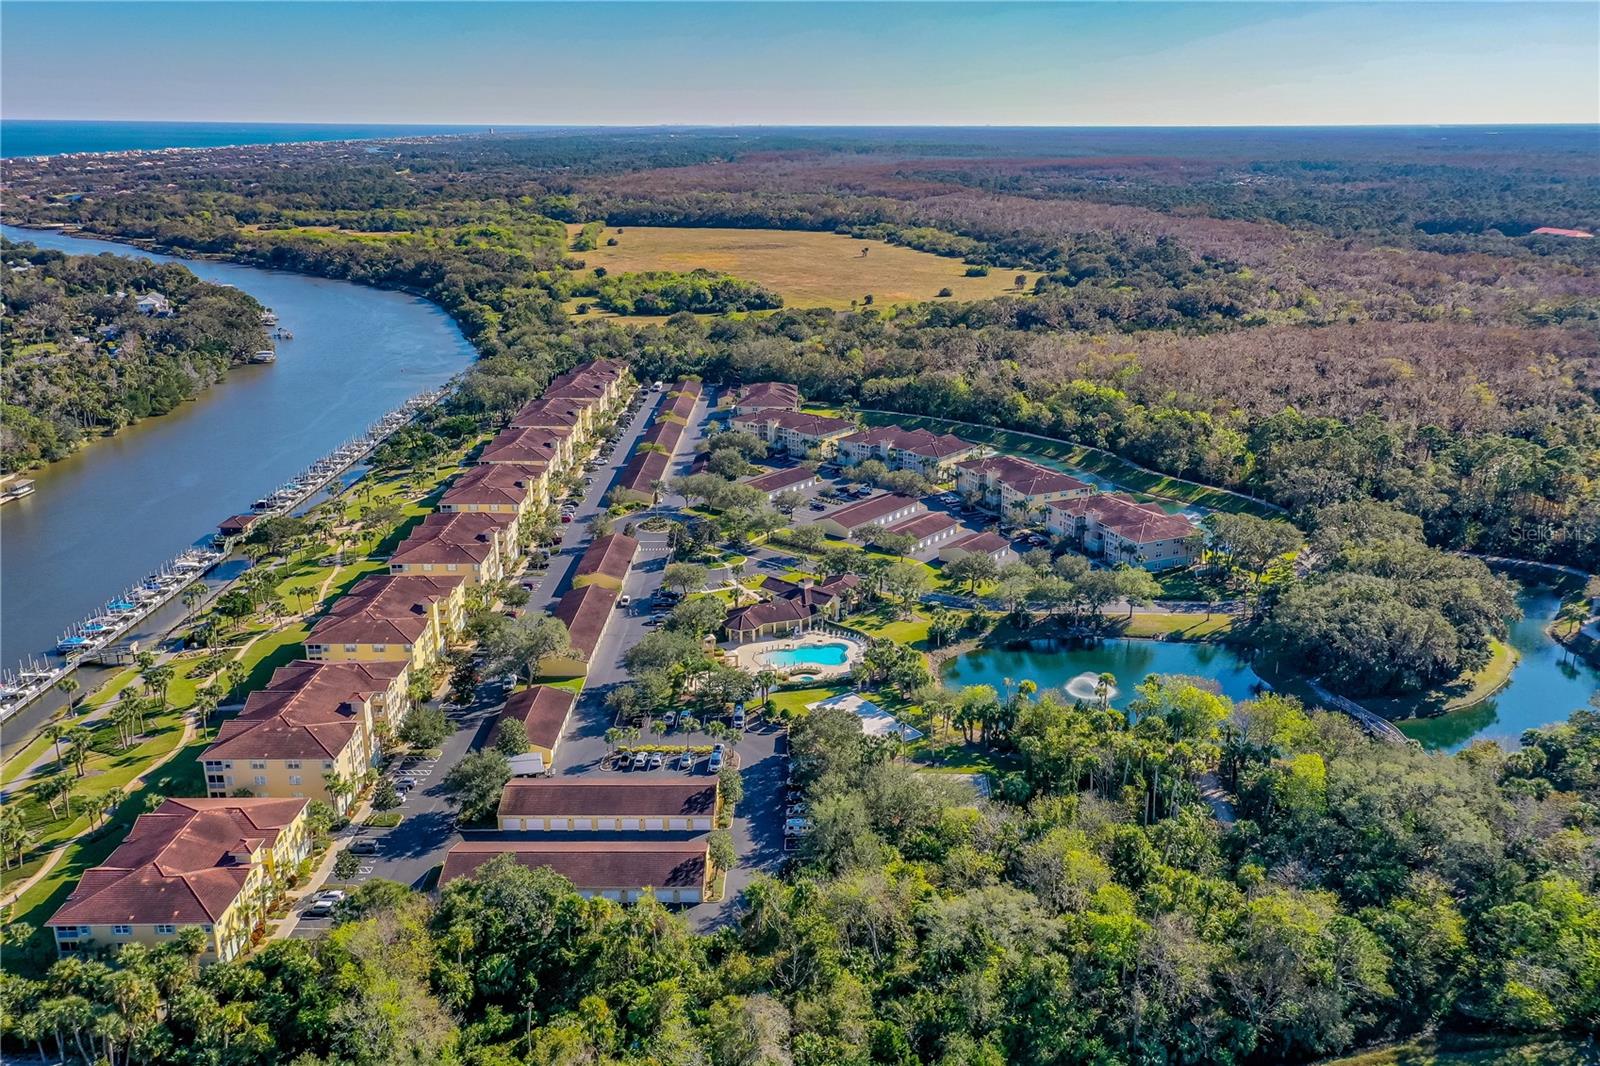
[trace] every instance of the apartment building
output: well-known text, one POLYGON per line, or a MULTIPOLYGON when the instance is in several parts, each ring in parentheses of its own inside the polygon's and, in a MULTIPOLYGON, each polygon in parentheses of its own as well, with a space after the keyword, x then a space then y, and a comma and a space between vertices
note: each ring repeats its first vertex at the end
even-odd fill
POLYGON ((835 453, 839 441, 857 431, 855 423, 845 419, 780 409, 765 409, 734 416, 731 423, 734 428, 751 433, 763 440, 771 448, 797 458, 811 458, 826 459, 835 453))
POLYGON ((839 461, 848 467, 869 460, 878 460, 894 470, 912 470, 935 482, 948 480, 952 475, 955 464, 968 459, 976 453, 978 446, 950 434, 939 434, 923 429, 904 429, 898 426, 879 426, 860 431, 841 439, 838 446, 839 461))
POLYGON ((1181 515, 1169 514, 1156 504, 1142 504, 1123 494, 1097 494, 1086 498, 1057 501, 1047 506, 1045 523, 1047 530, 1072 542, 1086 554, 1103 558, 1110 563, 1138 566, 1154 572, 1190 565, 1198 556, 1197 527, 1181 515))
POLYGON ((998 514, 1006 521, 1029 522, 1041 517, 1045 505, 1053 501, 1087 497, 1095 490, 1088 483, 1028 460, 1006 455, 996 455, 955 464, 958 491, 984 508, 998 514))
POLYGON ((373 575, 362 579, 345 595, 334 600, 327 614, 313 625, 306 639, 306 657, 312 661, 407 662, 412 670, 424 669, 440 656, 464 624, 465 582, 461 576, 373 575))

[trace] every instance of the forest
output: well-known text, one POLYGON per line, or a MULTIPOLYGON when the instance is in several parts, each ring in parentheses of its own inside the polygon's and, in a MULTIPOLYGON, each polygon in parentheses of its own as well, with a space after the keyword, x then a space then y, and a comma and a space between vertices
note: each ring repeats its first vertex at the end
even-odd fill
POLYGON ((864 737, 849 712, 821 709, 793 726, 794 761, 816 825, 785 877, 754 882, 737 923, 697 937, 663 906, 581 899, 562 878, 502 860, 431 899, 392 882, 372 881, 347 898, 329 935, 271 942, 245 961, 195 969, 193 942, 124 950, 114 961, 67 958, 38 979, 0 974, 0 1008, 8 1041, 45 1059, 164 1064, 679 1064, 715 1066, 998 1066, 1002 1064, 1298 1062, 1443 1026, 1526 1034, 1592 1030, 1600 1016, 1600 910, 1592 893, 1600 756, 1600 706, 1527 736, 1516 754, 1485 741, 1450 759, 1371 742, 1345 717, 1305 713, 1294 699, 1268 695, 1236 705, 1180 677, 1143 684, 1129 715, 1031 691, 975 688, 939 697, 931 712, 973 718, 985 744, 1016 758, 991 800, 901 761, 891 741, 864 737), (1215 765, 1240 798, 1228 833, 1191 782, 1200 766, 1215 765))
POLYGON ((142 418, 164 414, 193 397, 267 345, 258 301, 237 289, 202 282, 184 267, 109 255, 72 256, 5 241, 0 243, 0 262, 6 273, 0 327, 4 412, 0 433, 0 467, 8 473, 65 457, 90 436, 115 431, 142 418), (140 314, 135 298, 152 292, 170 300, 170 315, 140 314))

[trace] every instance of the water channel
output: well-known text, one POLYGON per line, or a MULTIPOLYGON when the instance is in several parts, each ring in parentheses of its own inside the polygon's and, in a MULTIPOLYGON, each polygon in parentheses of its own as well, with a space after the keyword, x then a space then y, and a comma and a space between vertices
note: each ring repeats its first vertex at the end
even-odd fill
POLYGON ((424 299, 343 282, 211 261, 178 260, 115 243, 3 226, 5 237, 73 254, 112 253, 183 264, 204 280, 237 286, 274 311, 294 339, 277 341, 278 361, 272 365, 239 367, 193 402, 86 446, 72 456, 27 475, 37 483, 35 493, 0 509, 0 666, 14 668, 19 659, 46 651, 66 628, 215 528, 215 524, 293 476, 411 396, 439 385, 470 364, 474 350, 446 314, 424 299))

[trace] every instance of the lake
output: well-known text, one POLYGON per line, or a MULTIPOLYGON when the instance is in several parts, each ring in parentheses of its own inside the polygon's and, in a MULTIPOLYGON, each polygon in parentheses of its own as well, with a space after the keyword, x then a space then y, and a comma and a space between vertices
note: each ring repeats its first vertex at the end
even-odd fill
MULTIPOLYGON (((1072 696, 1094 700, 1094 679, 1103 671, 1116 675, 1118 690, 1110 703, 1124 710, 1135 696, 1134 686, 1148 674, 1188 674, 1212 679, 1232 700, 1249 699, 1263 684, 1245 659, 1228 646, 1116 638, 1091 645, 1027 648, 982 648, 951 661, 943 672, 944 683, 954 688, 983 683, 1004 691, 1006 683, 1030 679, 1044 689, 1066 690, 1072 696)), ((1524 617, 1511 625, 1508 640, 1520 657, 1509 682, 1500 692, 1470 708, 1437 717, 1397 722, 1400 729, 1430 750, 1456 751, 1476 739, 1490 739, 1514 748, 1522 731, 1566 719, 1570 712, 1586 706, 1590 695, 1600 690, 1600 670, 1569 654, 1544 631, 1560 608, 1561 596, 1552 588, 1527 587, 1518 596, 1524 617)))
POLYGON ((193 402, 86 446, 72 456, 26 475, 37 482, 34 494, 0 508, 0 581, 5 609, 0 616, 0 666, 47 650, 68 627, 241 510, 412 396, 439 385, 472 363, 474 349, 442 310, 421 298, 341 282, 218 262, 173 259, 114 243, 3 226, 5 237, 75 254, 112 253, 183 264, 204 280, 235 285, 274 310, 295 339, 279 342, 275 365, 239 367, 193 402))

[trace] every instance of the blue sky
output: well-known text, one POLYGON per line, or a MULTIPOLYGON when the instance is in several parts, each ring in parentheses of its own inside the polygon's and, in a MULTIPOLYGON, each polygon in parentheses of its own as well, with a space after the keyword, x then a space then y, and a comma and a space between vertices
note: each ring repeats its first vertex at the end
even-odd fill
POLYGON ((540 124, 812 124, 1197 125, 1600 122, 1600 18, 1593 3, 883 3, 454 3, 44 3, 7 0, 0 8, 0 109, 6 117, 152 120, 540 124))

